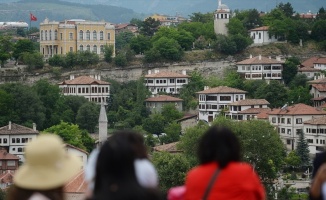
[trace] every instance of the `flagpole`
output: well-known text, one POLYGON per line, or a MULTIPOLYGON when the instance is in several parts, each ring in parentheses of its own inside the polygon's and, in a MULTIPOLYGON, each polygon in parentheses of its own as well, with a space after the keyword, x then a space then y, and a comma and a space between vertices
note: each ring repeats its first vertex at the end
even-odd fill
POLYGON ((29 29, 30 31, 31 25, 31 14, 30 12, 30 16, 29 19, 30 17, 29 29))

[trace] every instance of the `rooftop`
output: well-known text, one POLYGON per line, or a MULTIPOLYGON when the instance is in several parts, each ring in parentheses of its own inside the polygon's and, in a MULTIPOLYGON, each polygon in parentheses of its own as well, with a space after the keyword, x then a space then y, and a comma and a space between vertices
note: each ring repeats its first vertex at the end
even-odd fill
POLYGON ((318 59, 313 63, 316 64, 326 64, 326 58, 324 57, 318 59))
POLYGON ((320 109, 307 105, 300 103, 298 104, 292 105, 287 107, 283 109, 279 108, 280 109, 274 109, 271 111, 267 113, 270 115, 326 115, 326 112, 320 109))
POLYGON ((310 120, 305 121, 302 123, 306 124, 319 125, 326 125, 326 116, 321 116, 323 117, 314 117, 310 120))
POLYGON ((311 67, 301 67, 303 68, 299 68, 298 71, 301 72, 318 72, 322 70, 311 67))
POLYGON ((238 89, 225 86, 220 86, 218 87, 212 88, 205 90, 197 92, 197 94, 231 94, 229 93, 233 94, 235 93, 240 94, 244 94, 248 92, 238 89))
POLYGON ((164 152, 177 153, 182 151, 178 150, 176 146, 177 146, 178 142, 174 142, 172 143, 166 144, 153 147, 154 151, 164 152))
POLYGON ((266 113, 272 110, 269 108, 249 108, 245 110, 238 112, 241 114, 258 114, 263 112, 266 113))
POLYGON ((314 62, 320 58, 318 57, 312 57, 306 60, 301 63, 301 66, 306 67, 308 67, 313 68, 314 66, 314 62))
POLYGON ((251 58, 241 61, 235 64, 242 65, 260 64, 281 64, 285 63, 283 61, 279 61, 275 59, 265 57, 261 56, 258 56, 251 58))
POLYGON ((0 150, 0 160, 19 160, 19 157, 15 155, 8 153, 7 150, 3 149, 4 150, 0 150))
POLYGON ((65 193, 85 193, 87 190, 87 184, 85 180, 84 179, 84 170, 81 170, 81 171, 68 181, 69 182, 65 185, 64 190, 65 193))
POLYGON ((259 27, 249 30, 250 31, 268 31, 269 27, 270 26, 261 26, 263 27, 259 27))
POLYGON ((151 102, 174 102, 183 101, 183 100, 178 98, 166 95, 160 95, 158 96, 149 98, 144 101, 151 102))
POLYGON ((13 123, 10 123, 10 124, 6 126, 0 127, 0 134, 38 134, 40 133, 36 130, 32 130, 34 129, 30 128, 13 123))
POLYGON ((245 100, 240 100, 229 104, 229 106, 233 106, 231 105, 235 106, 235 105, 239 106, 243 106, 258 105, 268 105, 270 104, 267 100, 263 99, 243 99, 245 100))
POLYGON ((170 72, 165 71, 161 72, 153 73, 145 75, 145 78, 188 78, 191 76, 186 75, 173 72, 170 72))
POLYGON ((312 84, 311 86, 313 87, 320 92, 326 92, 326 84, 312 84))
POLYGON ((88 85, 92 84, 103 85, 109 85, 110 83, 103 81, 92 78, 89 76, 80 76, 71 80, 66 80, 58 84, 61 85, 88 85))

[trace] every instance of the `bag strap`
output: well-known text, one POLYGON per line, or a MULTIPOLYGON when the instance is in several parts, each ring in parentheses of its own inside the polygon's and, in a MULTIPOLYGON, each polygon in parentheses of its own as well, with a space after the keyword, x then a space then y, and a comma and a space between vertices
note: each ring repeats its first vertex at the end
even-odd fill
POLYGON ((209 185, 207 187, 203 197, 202 200, 206 200, 211 190, 213 185, 214 185, 214 183, 218 176, 220 172, 220 170, 221 169, 217 168, 212 177, 210 180, 209 185))

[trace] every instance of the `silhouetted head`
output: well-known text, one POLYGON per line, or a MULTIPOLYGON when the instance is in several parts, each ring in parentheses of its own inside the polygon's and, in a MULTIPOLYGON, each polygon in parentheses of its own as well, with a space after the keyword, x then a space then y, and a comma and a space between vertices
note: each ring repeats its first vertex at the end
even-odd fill
POLYGON ((219 166, 222 168, 226 167, 229 162, 234 161, 240 161, 240 145, 237 137, 233 133, 229 128, 223 127, 213 126, 203 135, 199 143, 198 151, 198 155, 200 163, 202 164, 214 161, 218 162, 219 166))

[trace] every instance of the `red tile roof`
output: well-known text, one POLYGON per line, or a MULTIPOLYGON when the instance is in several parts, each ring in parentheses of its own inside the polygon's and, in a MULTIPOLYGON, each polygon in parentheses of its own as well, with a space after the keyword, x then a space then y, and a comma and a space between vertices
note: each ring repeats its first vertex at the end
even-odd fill
POLYGON ((146 75, 145 74, 145 78, 189 78, 190 76, 177 73, 173 72, 169 72, 166 71, 162 72, 154 73, 146 75))
POLYGON ((312 57, 306 60, 301 63, 301 66, 306 67, 314 68, 312 67, 314 67, 314 63, 317 59, 318 61, 318 57, 312 57))
POLYGON ((65 193, 85 193, 87 190, 87 183, 84 178, 84 170, 81 170, 81 171, 68 181, 69 182, 65 185, 64 190, 65 193))
POLYGON ((322 58, 320 58, 313 63, 315 64, 326 64, 326 58, 324 57, 322 58))
POLYGON ((302 123, 306 124, 319 125, 326 125, 326 116, 321 116, 323 117, 314 117, 310 120, 305 121, 302 123))
POLYGON ((301 67, 303 68, 299 68, 298 71, 301 72, 318 72, 322 70, 311 67, 301 67))
POLYGON ((312 88, 313 87, 320 92, 326 92, 326 84, 312 84, 312 88))
POLYGON ((82 76, 78 77, 74 79, 70 80, 66 80, 63 82, 59 83, 59 85, 88 85, 92 84, 103 85, 109 85, 110 83, 100 80, 95 79, 88 76, 82 76))
POLYGON ((261 27, 255 28, 248 31, 268 31, 269 30, 269 26, 263 26, 261 27))
POLYGON ((115 27, 116 30, 119 29, 126 27, 130 24, 129 23, 126 23, 122 24, 116 24, 115 27))
POLYGON ((270 115, 326 115, 326 112, 324 111, 311 106, 300 103, 301 104, 290 105, 292 106, 287 106, 286 109, 274 109, 271 111, 267 113, 270 115))
POLYGON ((149 98, 144 101, 151 102, 174 102, 183 101, 183 100, 178 98, 166 95, 160 95, 158 96, 149 98))
POLYGON ((84 153, 88 155, 90 154, 86 151, 80 148, 74 146, 70 144, 67 143, 65 144, 67 148, 69 147, 75 149, 84 153))
POLYGON ((320 97, 313 98, 310 100, 317 101, 322 101, 326 99, 326 97, 322 96, 320 97))
POLYGON ((197 120, 198 115, 196 114, 185 114, 182 118, 177 120, 179 122, 189 119, 196 118, 197 120))
POLYGON ((19 160, 19 157, 15 155, 8 153, 7 150, 0 150, 0 160, 19 160))
POLYGON ((218 87, 212 88, 205 90, 197 92, 197 94, 244 94, 248 92, 238 89, 225 86, 220 86, 218 87))
POLYGON ((166 144, 153 147, 154 151, 164 152, 168 152, 173 153, 182 152, 182 151, 177 149, 177 146, 178 142, 174 142, 172 143, 166 144))
POLYGON ((13 180, 14 172, 10 171, 12 170, 7 170, 6 172, 0 175, 0 182, 3 183, 13 183, 13 180))
POLYGON ((269 110, 265 110, 261 112, 256 115, 257 119, 268 119, 269 117, 268 111, 269 112, 271 111, 269 110))
POLYGON ((271 59, 261 56, 260 60, 258 55, 257 57, 256 55, 256 57, 251 58, 241 61, 235 64, 241 65, 245 65, 260 64, 282 64, 285 62, 283 61, 279 61, 275 59, 271 59))
POLYGON ((30 128, 13 123, 11 123, 11 128, 9 131, 9 125, 1 127, 0 128, 0 134, 13 134, 11 135, 16 134, 39 134, 39 132, 37 131, 35 131, 31 128, 30 128))
POLYGON ((267 105, 271 104, 266 100, 264 99, 243 99, 245 100, 240 100, 229 104, 229 106, 232 105, 230 106, 234 105, 243 106, 258 105, 267 105))
POLYGON ((313 81, 308 81, 308 83, 313 84, 322 84, 326 83, 326 78, 320 78, 322 79, 311 80, 313 81))
POLYGON ((326 108, 326 103, 325 103, 320 106, 322 108, 326 108))
POLYGON ((266 112, 264 113, 268 112, 272 110, 269 108, 249 108, 245 110, 239 112, 239 114, 258 114, 264 112, 266 112))

